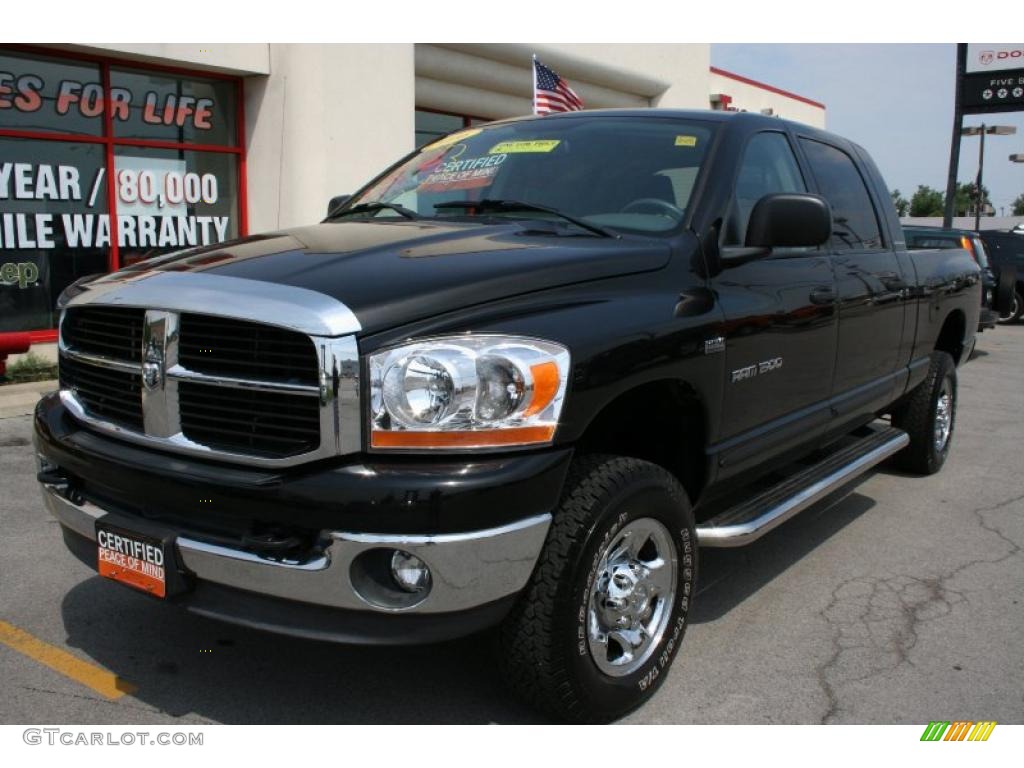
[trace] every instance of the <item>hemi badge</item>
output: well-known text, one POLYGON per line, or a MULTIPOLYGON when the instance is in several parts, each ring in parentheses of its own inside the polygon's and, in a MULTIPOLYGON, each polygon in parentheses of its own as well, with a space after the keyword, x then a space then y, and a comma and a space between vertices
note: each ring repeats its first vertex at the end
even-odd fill
POLYGON ((724 351, 725 349, 725 339, 722 335, 704 340, 704 354, 707 355, 724 351))

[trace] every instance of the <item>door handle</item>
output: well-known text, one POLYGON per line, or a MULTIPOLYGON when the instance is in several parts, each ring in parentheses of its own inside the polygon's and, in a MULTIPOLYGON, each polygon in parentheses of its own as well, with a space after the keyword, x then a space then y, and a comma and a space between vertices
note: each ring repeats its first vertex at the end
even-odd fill
POLYGON ((881 276, 879 279, 883 286, 888 290, 896 292, 902 291, 909 287, 907 283, 899 277, 891 276, 881 276))
POLYGON ((811 290, 809 298, 812 303, 818 305, 825 305, 835 303, 837 295, 833 288, 823 286, 817 287, 811 290))

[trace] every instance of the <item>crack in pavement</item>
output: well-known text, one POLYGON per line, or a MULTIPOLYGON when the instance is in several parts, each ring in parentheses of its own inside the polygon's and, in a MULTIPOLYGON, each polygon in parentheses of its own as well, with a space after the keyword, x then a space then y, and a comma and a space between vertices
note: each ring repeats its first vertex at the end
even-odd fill
MULTIPOLYGON (((1024 501, 1024 494, 1020 494, 1007 500, 988 507, 977 508, 970 510, 976 517, 980 527, 994 534, 1009 546, 1010 550, 1005 556, 992 561, 975 561, 967 566, 986 562, 998 563, 1020 552, 1021 546, 998 529, 989 524, 984 517, 984 513, 995 512, 1019 502, 1024 501)), ((956 571, 963 570, 963 567, 956 571)))
POLYGON ((988 521, 984 516, 1023 501, 1022 494, 991 506, 971 509, 981 528, 997 536, 1007 547, 1007 552, 998 558, 970 560, 943 574, 927 578, 903 575, 884 577, 861 576, 845 580, 832 591, 830 601, 820 614, 832 631, 832 654, 816 671, 817 679, 827 701, 827 708, 820 721, 823 725, 837 720, 841 709, 838 691, 841 687, 895 671, 900 666, 913 663, 908 655, 917 643, 920 625, 950 615, 955 606, 967 600, 964 594, 950 587, 949 583, 964 571, 974 566, 998 564, 1021 553, 1021 546, 988 521))

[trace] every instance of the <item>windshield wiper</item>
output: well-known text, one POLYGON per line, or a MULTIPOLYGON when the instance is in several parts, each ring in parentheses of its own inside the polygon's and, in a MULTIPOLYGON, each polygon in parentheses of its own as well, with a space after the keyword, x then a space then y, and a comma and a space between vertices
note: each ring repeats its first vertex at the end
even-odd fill
POLYGON ((416 219, 420 218, 417 213, 403 206, 397 204, 380 202, 375 202, 371 203, 362 203, 339 211, 333 212, 324 220, 328 221, 350 215, 366 214, 370 214, 378 212, 382 210, 390 210, 396 212, 406 219, 416 219))
POLYGON ((533 211, 551 214, 602 237, 618 237, 618 235, 608 230, 553 208, 541 205, 520 201, 485 198, 477 201, 452 201, 439 203, 434 205, 434 209, 467 209, 500 212, 533 211))

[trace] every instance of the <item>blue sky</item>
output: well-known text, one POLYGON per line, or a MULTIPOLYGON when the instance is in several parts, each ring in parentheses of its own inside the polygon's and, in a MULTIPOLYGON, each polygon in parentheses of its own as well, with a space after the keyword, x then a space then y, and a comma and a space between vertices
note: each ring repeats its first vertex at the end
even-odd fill
MULTIPOLYGON (((920 183, 944 190, 949 157, 954 92, 955 44, 714 44, 711 53, 712 65, 810 97, 827 105, 827 128, 859 143, 871 153, 880 168, 890 189, 899 188, 908 199, 920 183)), ((998 214, 1000 206, 1008 206, 1024 189, 1024 164, 1009 163, 1008 154, 1024 152, 1024 113, 1004 113, 986 116, 987 122, 1017 126, 1016 136, 987 136, 984 181, 998 214)), ((973 181, 977 171, 978 138, 970 137, 963 139, 959 176, 962 181, 973 181)), ((979 124, 982 116, 966 116, 965 125, 979 124)))

